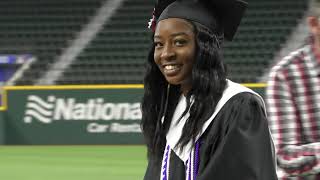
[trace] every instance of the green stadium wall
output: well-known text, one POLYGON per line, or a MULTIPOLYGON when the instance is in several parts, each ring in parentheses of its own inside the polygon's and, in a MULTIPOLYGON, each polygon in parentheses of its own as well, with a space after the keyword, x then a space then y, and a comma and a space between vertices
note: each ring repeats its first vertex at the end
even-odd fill
POLYGON ((5 143, 5 129, 6 131, 5 124, 5 117, 4 119, 5 111, 2 109, 0 109, 0 145, 6 144, 5 143))
MULTIPOLYGON (((140 103, 143 93, 143 85, 108 85, 86 86, 78 85, 80 86, 13 86, 4 88, 3 97, 3 105, 0 117, 0 144, 18 145, 53 145, 114 144, 143 144, 143 139, 140 128, 141 114, 140 107, 140 103)), ((257 84, 245 84, 263 96, 265 86, 257 84)))

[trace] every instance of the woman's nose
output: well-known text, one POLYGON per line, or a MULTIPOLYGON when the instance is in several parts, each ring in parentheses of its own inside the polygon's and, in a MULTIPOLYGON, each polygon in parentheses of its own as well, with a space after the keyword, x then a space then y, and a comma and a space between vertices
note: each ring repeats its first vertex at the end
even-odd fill
POLYGON ((161 54, 161 59, 169 60, 172 59, 175 55, 174 49, 169 45, 166 45, 163 49, 163 50, 161 54))

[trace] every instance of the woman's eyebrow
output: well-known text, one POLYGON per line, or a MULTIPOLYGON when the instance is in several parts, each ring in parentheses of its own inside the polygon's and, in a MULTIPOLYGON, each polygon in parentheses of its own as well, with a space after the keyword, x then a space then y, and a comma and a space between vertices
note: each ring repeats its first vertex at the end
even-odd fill
POLYGON ((182 35, 187 35, 187 33, 183 32, 179 32, 169 35, 172 37, 182 35))
MULTIPOLYGON (((182 35, 189 35, 187 33, 183 32, 176 32, 178 33, 174 33, 170 35, 172 37, 182 35)), ((156 35, 155 34, 154 39, 159 39, 162 37, 160 35, 156 35)))
POLYGON ((154 39, 160 39, 162 37, 158 35, 156 35, 155 34, 154 39))
MULTIPOLYGON (((177 36, 184 35, 188 35, 188 33, 184 32, 177 32, 170 35, 171 36, 177 36)), ((161 38, 161 35, 154 35, 153 38, 161 38)))

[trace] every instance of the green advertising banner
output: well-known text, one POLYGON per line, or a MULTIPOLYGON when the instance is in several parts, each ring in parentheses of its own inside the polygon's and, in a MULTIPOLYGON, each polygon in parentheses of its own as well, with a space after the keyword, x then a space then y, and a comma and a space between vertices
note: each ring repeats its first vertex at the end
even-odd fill
POLYGON ((140 107, 140 102, 142 95, 142 88, 118 88, 110 86, 103 89, 98 87, 73 89, 58 88, 46 89, 27 88, 23 89, 16 88, 7 89, 7 124, 6 143, 9 144, 139 144, 143 143, 140 127, 141 114, 140 107))
MULTIPOLYGON (((141 116, 140 103, 143 93, 143 85, 100 85, 98 86, 30 86, 26 87, 22 86, 5 87, 3 107, 4 111, 1 111, 0 118, 0 144, 16 144, 57 145, 66 144, 70 145, 97 144, 143 144, 143 139, 140 127, 141 116)), ((247 84, 248 87, 254 90, 263 96, 264 94, 264 85, 247 84)))

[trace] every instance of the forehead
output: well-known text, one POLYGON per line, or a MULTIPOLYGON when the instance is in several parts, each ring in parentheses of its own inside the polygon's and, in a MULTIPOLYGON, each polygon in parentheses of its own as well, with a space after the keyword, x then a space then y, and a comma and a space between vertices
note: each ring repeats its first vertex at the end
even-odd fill
POLYGON ((160 36, 164 34, 171 34, 180 33, 184 33, 188 35, 193 35, 194 33, 194 28, 192 24, 187 21, 183 19, 177 18, 170 18, 162 20, 157 24, 155 32, 155 37, 160 36))

